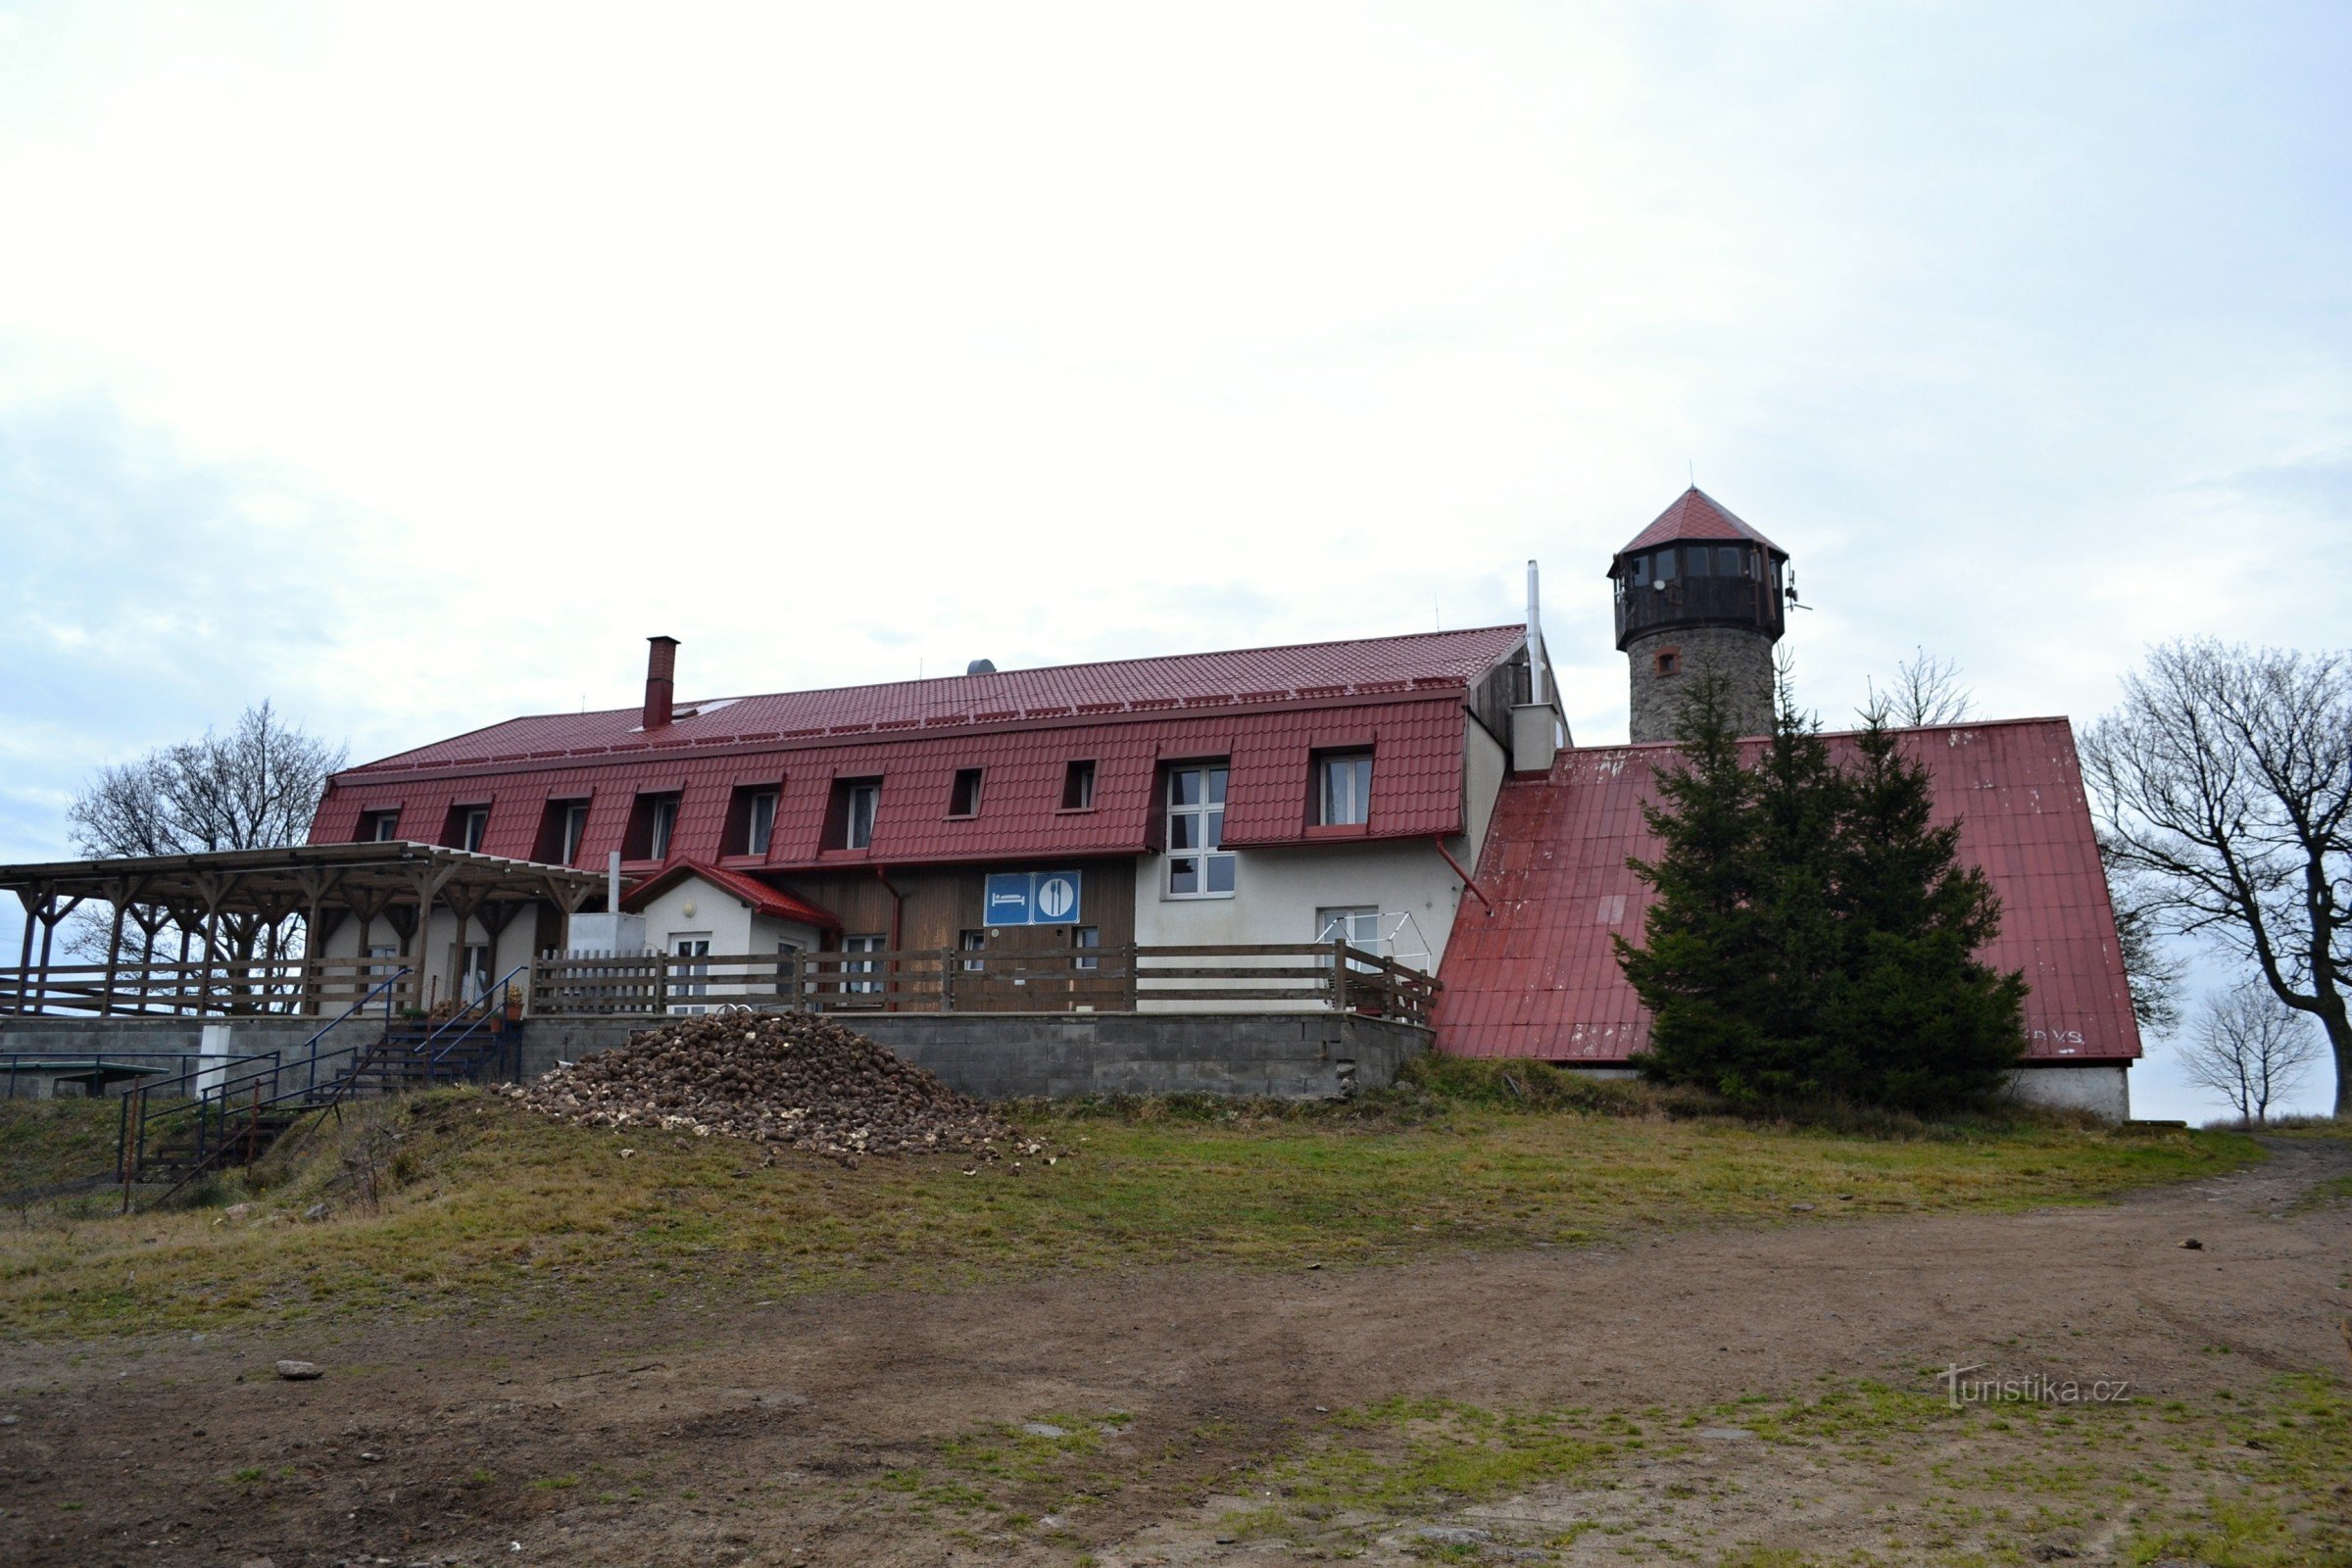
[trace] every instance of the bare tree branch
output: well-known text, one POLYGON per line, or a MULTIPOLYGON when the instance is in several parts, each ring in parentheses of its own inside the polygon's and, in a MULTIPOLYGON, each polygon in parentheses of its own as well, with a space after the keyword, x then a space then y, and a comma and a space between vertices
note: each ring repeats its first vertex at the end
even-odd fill
POLYGON ((2336 1115, 2352 1114, 2352 1019, 2347 1018, 2347 979, 2352 976, 2352 655, 2257 650, 2201 641, 2169 644, 2152 653, 2145 672, 2127 676, 2125 704, 2088 731, 2082 750, 2111 866, 2136 879, 2148 920, 2157 928, 2213 939, 2247 959, 2279 1004, 2316 1018, 2326 1033, 2337 1069, 2336 1115))
MULTIPOLYGON (((328 776, 343 765, 346 753, 286 724, 266 702, 246 710, 227 736, 208 730, 202 738, 157 750, 133 762, 104 767, 68 809, 74 839, 84 856, 115 858, 274 847, 304 841, 328 776)), ((92 905, 76 912, 66 944, 69 953, 103 960, 112 917, 112 906, 92 905)), ((254 921, 227 922, 221 945, 239 958, 251 957, 262 945, 283 946, 290 933, 254 921)))
POLYGON ((1897 673, 1883 692, 1873 682, 1866 686, 1867 698, 1862 713, 1866 722, 1875 721, 1896 729, 1964 722, 1973 712, 1973 695, 1961 682, 1959 666, 1955 661, 1926 654, 1924 648, 1915 650, 1915 659, 1898 664, 1897 673))
POLYGON ((2181 1048, 2183 1070, 2190 1080, 2223 1096, 2241 1121, 2257 1128, 2266 1123, 2273 1107, 2300 1085, 2310 1065, 2322 1055, 2323 1040, 2308 1015, 2283 1006, 2263 983, 2242 984, 2203 1004, 2194 1034, 2181 1048))

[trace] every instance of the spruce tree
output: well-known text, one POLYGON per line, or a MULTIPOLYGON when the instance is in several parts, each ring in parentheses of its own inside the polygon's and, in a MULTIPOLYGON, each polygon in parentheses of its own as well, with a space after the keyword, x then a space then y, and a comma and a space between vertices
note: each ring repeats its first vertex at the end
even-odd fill
POLYGON ((1631 865, 1657 893, 1640 949, 1617 938, 1618 961, 1652 1016, 1651 1046, 1640 1062, 1655 1078, 1695 1083, 1741 1100, 1832 1099, 1933 1112, 1986 1100, 2023 1051, 2022 975, 1996 973, 1974 956, 1998 927, 1998 901, 1981 872, 1957 864, 1957 826, 1935 824, 1926 768, 1902 755, 1896 734, 1876 717, 1858 740, 1855 763, 1840 769, 1815 724, 1782 692, 1773 735, 1751 762, 1731 732, 1724 693, 1702 676, 1686 702, 1681 760, 1657 773, 1659 804, 1644 810, 1660 853, 1631 865))

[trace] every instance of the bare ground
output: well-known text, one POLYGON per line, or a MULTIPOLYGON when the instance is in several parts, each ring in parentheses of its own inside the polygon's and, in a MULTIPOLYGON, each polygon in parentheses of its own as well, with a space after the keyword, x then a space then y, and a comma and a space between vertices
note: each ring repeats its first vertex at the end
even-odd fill
MULTIPOLYGON (((1998 1464, 1957 1473, 1950 1433, 1890 1433, 1881 1453, 1849 1446, 1686 1438, 1450 1511, 1238 1526, 1237 1511, 1274 1501, 1282 1463, 1353 1437, 1344 1415, 1406 1395, 1497 1409, 1583 1408, 1665 1427, 1747 1397, 1785 1400, 1858 1382, 1932 1392, 1931 1368, 1981 1361, 1996 1372, 2129 1380, 2135 1411, 2223 1396, 2283 1374, 2352 1372, 2340 1324, 2352 1315, 2352 1204, 2298 1202, 2352 1168, 2352 1144, 2275 1140, 2267 1165, 2095 1207, 1939 1217, 1831 1217, 1375 1268, 1269 1272, 1192 1268, 1034 1280, 942 1294, 833 1295, 640 1317, 413 1322, 6 1348, 0 1383, 0 1558, 7 1563, 649 1563, 1248 1562, 1510 1553, 1555 1561, 1719 1560, 1732 1549, 1934 1562, 1984 1546, 1966 1532, 2025 1531, 2029 1558, 2109 1560, 2126 1522, 2109 1509, 1954 1520, 1951 1497, 1999 1487, 1998 1464), (1069 1465, 1028 1464, 1019 1426, 1040 1421, 1086 1439, 1069 1465), (283 1383, 270 1369, 283 1355, 323 1363, 320 1381, 283 1383)), ((2319 1500, 2352 1517, 2352 1491, 2319 1500)), ((2017 1459, 2049 1465, 2047 1443, 2017 1459)))

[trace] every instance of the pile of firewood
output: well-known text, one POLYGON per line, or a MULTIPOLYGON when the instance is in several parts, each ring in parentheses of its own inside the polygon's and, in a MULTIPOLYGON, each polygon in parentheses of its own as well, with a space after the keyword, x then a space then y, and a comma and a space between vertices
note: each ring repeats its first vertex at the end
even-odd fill
POLYGON ((508 1093, 531 1108, 558 1118, 597 1126, 658 1128, 781 1144, 846 1161, 867 1154, 947 1153, 979 1160, 1023 1156, 1040 1152, 998 1114, 851 1029, 814 1014, 731 1010, 685 1017, 632 1035, 625 1046, 564 1065, 508 1093))

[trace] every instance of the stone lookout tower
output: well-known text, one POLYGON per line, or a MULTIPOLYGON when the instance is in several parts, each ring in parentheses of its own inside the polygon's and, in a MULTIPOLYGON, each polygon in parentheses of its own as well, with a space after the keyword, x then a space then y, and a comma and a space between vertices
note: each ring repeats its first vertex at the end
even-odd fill
POLYGON ((1728 679, 1738 734, 1766 734, 1773 723, 1774 647, 1785 631, 1788 554, 1693 486, 1614 556, 1609 574, 1613 581, 1617 645, 1630 658, 1631 738, 1635 743, 1675 740, 1684 696, 1693 677, 1710 670, 1728 679))

